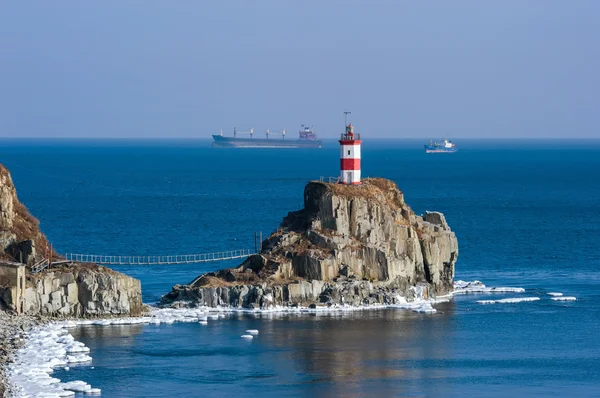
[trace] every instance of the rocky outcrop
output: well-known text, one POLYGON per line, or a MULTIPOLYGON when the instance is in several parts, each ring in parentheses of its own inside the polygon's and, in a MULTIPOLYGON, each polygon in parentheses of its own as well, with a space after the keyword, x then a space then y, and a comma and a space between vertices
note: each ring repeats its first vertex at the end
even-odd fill
POLYGON ((203 305, 210 306, 260 307, 283 306, 390 304, 417 297, 425 298, 448 293, 452 290, 455 263, 458 255, 458 243, 455 235, 450 229, 442 213, 428 212, 422 216, 417 216, 404 201, 403 194, 392 181, 381 179, 366 179, 359 187, 310 181, 304 191, 304 208, 285 217, 278 230, 263 242, 261 253, 250 257, 239 267, 202 275, 187 285, 178 285, 162 299, 162 305, 187 306, 203 305))
MULTIPOLYGON (((21 314, 57 316, 92 317, 120 315, 135 316, 140 315, 142 311, 141 281, 109 269, 92 264, 65 264, 34 274, 29 273, 31 265, 51 255, 46 250, 49 242, 39 228, 39 223, 19 200, 10 174, 6 168, 0 164, 0 249, 0 310, 8 310, 21 314)), ((60 260, 60 256, 52 254, 53 261, 60 260)))
POLYGON ((15 187, 8 169, 0 163, 0 246, 1 252, 0 259, 25 263, 30 265, 39 260, 45 252, 49 242, 39 228, 39 221, 29 213, 27 209, 18 199, 15 187))
POLYGON ((132 316, 139 316, 142 311, 142 304, 141 285, 140 281, 109 269, 93 265, 80 265, 48 270, 27 277, 27 283, 21 302, 12 302, 10 294, 6 294, 6 289, 0 288, 0 297, 8 309, 15 310, 21 305, 20 312, 30 315, 40 314, 49 316, 70 317, 92 317, 121 315, 132 316))

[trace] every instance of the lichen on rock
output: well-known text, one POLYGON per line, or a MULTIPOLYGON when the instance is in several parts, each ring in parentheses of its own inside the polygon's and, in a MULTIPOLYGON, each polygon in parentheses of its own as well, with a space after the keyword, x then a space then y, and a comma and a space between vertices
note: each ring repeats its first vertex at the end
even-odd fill
POLYGON ((379 177, 363 180, 363 185, 353 186, 312 181, 304 189, 304 208, 286 216, 277 230, 263 242, 261 253, 251 256, 237 268, 227 269, 202 275, 187 285, 177 285, 161 299, 163 305, 186 305, 229 306, 249 308, 283 306, 393 304, 402 297, 410 299, 416 296, 432 297, 449 293, 452 289, 455 265, 458 255, 458 243, 455 235, 450 229, 442 213, 428 212, 422 216, 417 216, 404 201, 403 195, 394 182, 379 177))

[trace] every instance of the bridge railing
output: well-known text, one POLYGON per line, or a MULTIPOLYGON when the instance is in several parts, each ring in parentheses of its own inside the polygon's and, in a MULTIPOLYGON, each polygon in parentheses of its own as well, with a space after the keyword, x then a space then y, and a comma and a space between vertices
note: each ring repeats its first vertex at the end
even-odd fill
POLYGON ((68 253, 64 255, 67 261, 86 263, 93 263, 111 265, 148 265, 171 264, 199 263, 216 261, 220 261, 247 257, 257 253, 249 249, 240 249, 236 250, 211 253, 179 255, 147 256, 114 256, 68 253))

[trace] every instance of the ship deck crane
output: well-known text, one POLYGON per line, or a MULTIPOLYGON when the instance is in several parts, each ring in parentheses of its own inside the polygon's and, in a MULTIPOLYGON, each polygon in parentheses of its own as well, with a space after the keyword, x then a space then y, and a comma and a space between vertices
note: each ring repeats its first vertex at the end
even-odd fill
MULTIPOLYGON (((284 129, 283 128, 280 132, 282 136, 282 140, 283 139, 285 138, 286 130, 284 129)), ((266 129, 266 135, 267 139, 269 138, 270 134, 272 134, 270 130, 271 129, 266 129)))

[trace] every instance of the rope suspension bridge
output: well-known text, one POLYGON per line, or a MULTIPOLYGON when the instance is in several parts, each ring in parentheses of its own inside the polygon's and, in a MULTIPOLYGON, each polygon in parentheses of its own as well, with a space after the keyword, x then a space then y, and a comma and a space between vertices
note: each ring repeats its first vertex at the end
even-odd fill
POLYGON ((244 258, 256 253, 256 251, 246 249, 210 253, 183 255, 147 256, 111 256, 83 254, 73 254, 69 253, 64 255, 66 262, 89 263, 94 263, 106 265, 146 265, 181 264, 200 263, 229 260, 235 259, 244 258))
POLYGON ((259 234, 255 233, 255 244, 254 250, 250 249, 242 249, 199 254, 144 256, 125 256, 107 255, 81 254, 69 253, 63 254, 64 260, 52 261, 52 244, 49 248, 50 255, 30 267, 31 272, 36 273, 53 265, 67 264, 72 263, 91 263, 103 265, 171 265, 184 264, 203 263, 246 258, 252 255, 259 253, 262 247, 262 232, 259 234))

